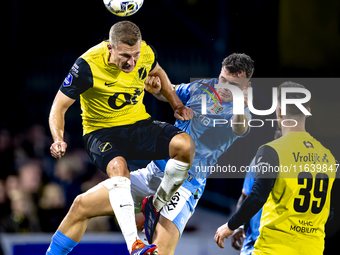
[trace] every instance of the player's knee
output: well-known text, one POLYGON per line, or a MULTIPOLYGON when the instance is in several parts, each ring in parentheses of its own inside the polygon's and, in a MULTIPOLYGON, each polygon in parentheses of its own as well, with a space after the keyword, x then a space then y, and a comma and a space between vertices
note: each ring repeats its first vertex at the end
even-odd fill
POLYGON ((90 207, 91 206, 86 205, 86 199, 84 198, 85 194, 81 194, 77 196, 73 202, 72 205, 70 209, 69 215, 74 218, 80 220, 86 219, 88 214, 88 212, 87 212, 90 207))
POLYGON ((170 153, 170 157, 182 161, 189 163, 192 163, 195 153, 195 144, 193 140, 188 133, 181 133, 175 136, 174 136, 170 142, 169 149, 170 153))
POLYGON ((122 157, 116 157, 109 162, 106 169, 107 174, 110 178, 116 176, 123 176, 129 178, 129 171, 128 169, 126 160, 122 157))

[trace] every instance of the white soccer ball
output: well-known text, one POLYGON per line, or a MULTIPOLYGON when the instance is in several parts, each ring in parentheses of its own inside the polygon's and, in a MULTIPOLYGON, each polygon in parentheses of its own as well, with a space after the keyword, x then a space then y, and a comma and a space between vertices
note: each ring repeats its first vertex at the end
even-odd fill
POLYGON ((132 15, 138 11, 141 7, 143 3, 144 0, 132 0, 128 1, 120 0, 103 0, 105 7, 112 13, 118 16, 128 16, 132 15))

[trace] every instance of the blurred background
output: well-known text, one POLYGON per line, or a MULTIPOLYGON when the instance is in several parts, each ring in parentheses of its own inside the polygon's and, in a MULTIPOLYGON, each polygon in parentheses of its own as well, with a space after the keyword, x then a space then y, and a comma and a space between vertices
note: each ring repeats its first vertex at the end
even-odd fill
MULTIPOLYGON (((69 109, 66 116, 65 139, 68 145, 66 156, 57 162, 49 155, 49 148, 52 142, 48 126, 48 115, 55 95, 75 60, 89 48, 108 38, 108 32, 113 23, 126 19, 115 16, 106 10, 102 1, 65 1, 33 1, 14 0, 3 3, 3 52, 4 60, 0 126, 0 233, 53 233, 67 212, 75 197, 107 177, 93 166, 83 147, 79 100, 69 109)), ((281 78, 294 81, 298 78, 313 78, 313 87, 303 83, 312 93, 312 117, 308 119, 307 131, 331 150, 334 156, 339 160, 339 127, 338 112, 340 108, 338 99, 340 58, 340 2, 336 0, 323 1, 319 0, 246 0, 242 1, 220 0, 145 0, 141 10, 127 19, 136 23, 141 28, 143 39, 157 50, 158 61, 174 84, 188 82, 195 77, 218 77, 222 60, 232 52, 245 53, 255 61, 254 78, 281 78)), ((208 180, 205 193, 197 207, 228 217, 234 211, 236 202, 241 193, 243 179, 212 179, 208 180)), ((273 139, 275 128, 268 127, 253 129, 247 137, 237 140, 220 160, 237 166, 249 164, 259 146, 273 139)), ((148 111, 154 119, 174 123, 173 113, 169 104, 158 101, 147 92, 144 101, 148 111)), ((259 109, 268 109, 271 105, 271 88, 254 81, 254 105, 259 109)), ((112 217, 93 220, 87 232, 120 231, 112 217)), ((339 236, 339 232, 334 236, 327 236, 325 255, 334 246, 334 242, 339 236)), ((197 225, 189 222, 187 231, 195 232, 197 225)), ((271 86, 279 86, 279 79, 275 79, 271 86)), ((135 168, 147 162, 134 162, 135 168)))

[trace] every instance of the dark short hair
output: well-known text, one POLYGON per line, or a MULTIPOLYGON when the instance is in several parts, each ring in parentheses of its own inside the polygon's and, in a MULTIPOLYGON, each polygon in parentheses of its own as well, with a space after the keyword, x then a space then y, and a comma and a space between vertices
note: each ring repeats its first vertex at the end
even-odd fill
MULTIPOLYGON (((302 88, 306 89, 303 85, 290 81, 289 81, 282 83, 278 88, 278 99, 279 105, 281 102, 281 89, 284 88, 302 88)), ((289 115, 304 115, 304 114, 296 105, 292 104, 288 104, 286 108, 286 114, 289 115)), ((300 99, 305 97, 303 93, 298 93, 290 92, 286 94, 286 98, 289 99, 300 99)), ((310 101, 307 102, 302 104, 307 110, 310 106, 310 101)))
POLYGON ((128 21, 122 21, 114 24, 111 28, 109 34, 109 38, 110 42, 113 47, 116 47, 119 42, 122 43, 126 44, 130 46, 134 46, 142 38, 140 30, 138 26, 132 22, 128 21))
POLYGON ((247 55, 243 53, 242 54, 238 53, 233 53, 224 59, 222 63, 222 67, 225 67, 229 73, 234 74, 239 74, 243 72, 246 74, 247 78, 251 78, 253 74, 254 70, 254 61, 247 55))

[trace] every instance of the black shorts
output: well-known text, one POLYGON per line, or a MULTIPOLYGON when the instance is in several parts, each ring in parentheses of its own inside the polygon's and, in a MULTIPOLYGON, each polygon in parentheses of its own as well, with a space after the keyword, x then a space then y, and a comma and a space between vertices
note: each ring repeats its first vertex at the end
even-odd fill
POLYGON ((142 120, 130 125, 118 126, 97 130, 83 136, 86 150, 91 159, 96 166, 106 173, 106 168, 109 162, 114 158, 121 155, 126 160, 135 160, 139 159, 150 160, 165 159, 169 157, 169 144, 172 138, 183 131, 172 125, 164 122, 149 120, 142 120))

